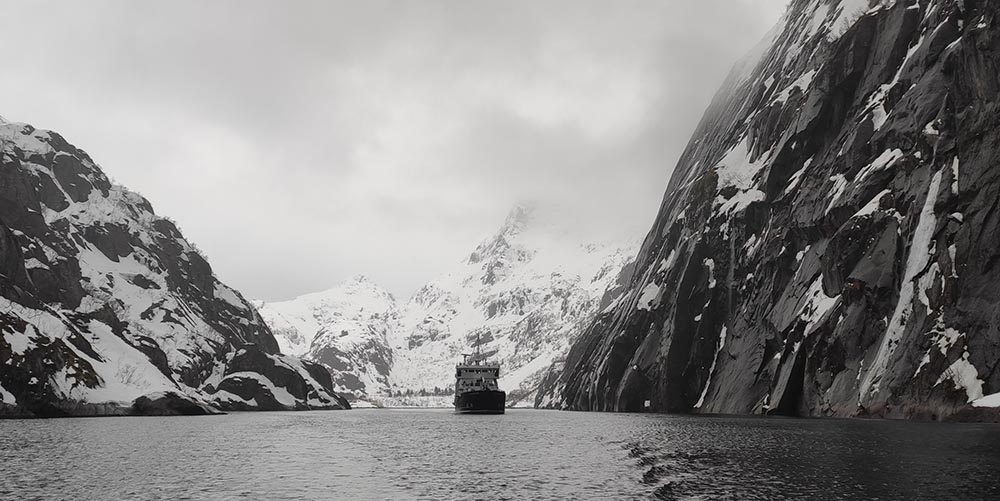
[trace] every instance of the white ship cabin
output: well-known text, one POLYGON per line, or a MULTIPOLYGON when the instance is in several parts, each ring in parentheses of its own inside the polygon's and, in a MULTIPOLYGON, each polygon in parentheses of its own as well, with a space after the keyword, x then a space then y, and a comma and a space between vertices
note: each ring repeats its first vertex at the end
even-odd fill
POLYGON ((463 354, 463 362, 456 365, 456 393, 461 393, 470 391, 493 390, 498 390, 498 382, 500 367, 498 363, 488 361, 483 357, 477 355, 467 354, 463 354))

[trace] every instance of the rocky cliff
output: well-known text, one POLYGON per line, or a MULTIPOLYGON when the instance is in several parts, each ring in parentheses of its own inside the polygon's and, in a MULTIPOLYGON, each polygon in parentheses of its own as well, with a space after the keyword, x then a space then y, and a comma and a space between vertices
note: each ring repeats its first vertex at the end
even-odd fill
POLYGON ((317 365, 279 354, 275 339, 254 308, 237 292, 216 279, 208 262, 183 236, 171 220, 157 216, 145 198, 111 182, 86 153, 55 132, 38 130, 28 125, 1 121, 0 126, 0 369, 0 417, 124 414, 212 413, 221 410, 267 410, 347 407, 346 401, 334 394, 329 374, 317 365))
POLYGON ((656 220, 641 249, 624 298, 589 327, 571 351, 561 378, 549 382, 537 403, 575 409, 944 419, 969 413, 998 399, 987 396, 1000 390, 1000 169, 1000 4, 984 0, 793 0, 779 26, 733 71, 702 120, 672 176, 656 220))

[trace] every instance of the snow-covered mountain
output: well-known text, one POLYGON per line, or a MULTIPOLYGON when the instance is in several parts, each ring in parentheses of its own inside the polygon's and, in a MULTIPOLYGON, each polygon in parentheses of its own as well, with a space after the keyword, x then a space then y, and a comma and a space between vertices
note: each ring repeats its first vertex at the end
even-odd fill
POLYGON ((323 292, 305 295, 283 302, 255 302, 263 318, 272 329, 283 353, 300 356, 325 365, 331 372, 337 391, 358 396, 384 394, 389 390, 388 374, 393 360, 388 338, 399 326, 399 318, 396 302, 392 295, 363 276, 358 276, 341 285, 323 292))
POLYGON ((1000 152, 1000 2, 979 0, 792 0, 782 21, 750 56, 734 70, 706 114, 673 173, 656 220, 641 249, 622 301, 595 321, 573 347, 563 377, 547 386, 539 403, 574 409, 922 418, 970 417, 987 404, 996 405, 999 388, 1000 235, 998 162, 1000 152))
POLYGON ((254 308, 237 292, 216 279, 208 262, 183 236, 171 220, 157 216, 145 198, 111 182, 90 157, 54 132, 35 129, 29 125, 2 121, 0 127, 0 337, 0 416, 205 413, 227 410, 342 408, 348 404, 334 393, 329 375, 322 367, 279 353, 277 344, 254 308))
POLYGON ((530 209, 517 206, 495 234, 480 244, 470 256, 451 270, 419 289, 405 305, 397 305, 389 294, 367 280, 352 280, 331 290, 277 303, 258 303, 261 313, 287 351, 327 365, 340 387, 358 396, 394 404, 414 404, 423 393, 426 401, 443 402, 454 383, 454 364, 477 344, 504 364, 501 385, 509 392, 509 403, 531 404, 539 382, 565 354, 571 341, 590 320, 615 297, 618 274, 631 260, 636 247, 582 243, 557 225, 539 220, 530 209))
POLYGON ((513 210, 497 233, 480 244, 468 258, 454 269, 418 290, 408 303, 402 315, 401 327, 392 339, 397 361, 393 366, 391 380, 396 391, 414 388, 448 388, 454 385, 453 365, 478 342, 483 352, 490 353, 503 365, 501 386, 508 392, 508 403, 532 403, 535 389, 552 364, 565 355, 572 340, 609 300, 604 293, 613 288, 620 271, 634 257, 635 247, 606 244, 584 244, 557 226, 539 219, 534 212, 523 206, 513 210))

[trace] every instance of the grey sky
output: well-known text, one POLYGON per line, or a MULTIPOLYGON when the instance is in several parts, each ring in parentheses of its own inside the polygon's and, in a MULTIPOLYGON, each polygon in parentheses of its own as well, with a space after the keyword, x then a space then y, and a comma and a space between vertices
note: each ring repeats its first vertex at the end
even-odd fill
POLYGON ((542 2, 418 1, 402 2, 120 1, 3 1, 0 31, 5 63, 0 78, 0 115, 58 131, 91 154, 111 177, 150 199, 158 213, 176 219, 186 236, 206 252, 218 276, 250 297, 282 299, 328 287, 361 272, 404 297, 471 251, 480 239, 493 231, 516 202, 533 201, 596 240, 643 236, 651 223, 673 165, 726 72, 777 20, 787 0, 546 1, 542 2))

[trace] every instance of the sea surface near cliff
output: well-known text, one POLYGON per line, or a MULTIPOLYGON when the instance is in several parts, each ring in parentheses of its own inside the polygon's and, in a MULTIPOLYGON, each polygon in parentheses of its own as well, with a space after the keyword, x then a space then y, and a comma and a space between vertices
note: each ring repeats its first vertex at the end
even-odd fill
POLYGON ((847 420, 816 420, 583 413, 515 409, 502 416, 459 416, 448 410, 406 410, 368 409, 348 412, 238 413, 222 416, 28 420, 0 421, 0 498, 129 499, 355 499, 491 499, 646 498, 681 499, 756 498, 979 499, 1000 497, 1000 428, 993 425, 847 420))

